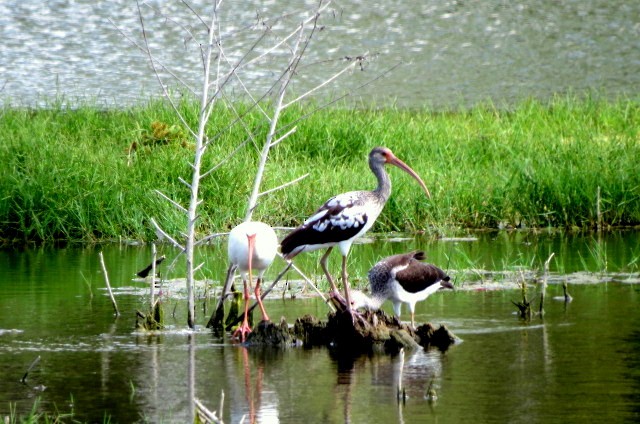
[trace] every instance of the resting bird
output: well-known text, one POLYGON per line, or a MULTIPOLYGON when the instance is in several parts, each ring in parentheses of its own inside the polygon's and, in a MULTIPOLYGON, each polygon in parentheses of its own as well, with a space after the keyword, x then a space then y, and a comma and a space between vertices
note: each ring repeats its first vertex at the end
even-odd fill
POLYGON ((291 260, 300 253, 322 249, 328 249, 319 261, 331 287, 333 297, 339 300, 339 293, 333 278, 327 268, 327 259, 334 246, 338 246, 342 257, 342 275, 345 297, 344 305, 347 310, 351 310, 350 292, 346 267, 347 257, 352 243, 370 229, 381 212, 391 193, 391 181, 384 168, 385 164, 395 165, 406 172, 418 181, 429 198, 430 194, 426 186, 417 173, 392 153, 390 149, 383 147, 376 147, 369 154, 369 166, 376 178, 378 184, 376 189, 372 191, 353 191, 337 195, 328 200, 309 218, 301 225, 288 234, 281 242, 281 252, 286 260, 291 260))
POLYGON ((400 318, 402 303, 408 303, 411 314, 411 326, 415 329, 415 306, 418 301, 424 300, 433 293, 442 288, 453 289, 450 278, 443 270, 432 264, 420 262, 426 257, 423 251, 414 251, 407 253, 390 256, 380 261, 371 268, 368 274, 370 284, 371 298, 360 291, 353 291, 352 306, 355 310, 360 307, 377 310, 388 299, 392 301, 395 315, 400 318))

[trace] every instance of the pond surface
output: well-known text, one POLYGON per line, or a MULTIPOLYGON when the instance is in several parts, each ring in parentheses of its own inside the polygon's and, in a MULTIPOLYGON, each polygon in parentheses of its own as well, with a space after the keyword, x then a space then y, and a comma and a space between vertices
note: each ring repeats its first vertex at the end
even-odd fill
MULTIPOLYGON (((307 59, 292 86, 294 92, 302 93, 345 67, 345 57, 368 56, 362 70, 352 72, 320 93, 321 98, 355 89, 355 101, 387 106, 420 107, 424 105, 443 108, 472 105, 490 100, 499 105, 532 97, 545 99, 558 92, 597 90, 607 96, 636 96, 640 80, 640 2, 617 0, 518 1, 402 0, 390 2, 356 0, 336 3, 320 22, 321 30, 307 52, 307 59), (385 74, 371 85, 360 86, 385 74)), ((143 43, 136 2, 125 0, 98 1, 88 0, 7 0, 0 2, 0 103, 38 105, 56 98, 74 105, 79 98, 103 104, 121 106, 161 95, 160 87, 144 55, 131 42, 143 43)), ((199 21, 181 1, 151 1, 141 2, 148 39, 157 59, 183 81, 195 86, 202 73, 198 43, 190 42, 191 34, 203 34, 199 21)), ((289 17, 278 21, 262 48, 299 24, 302 10, 310 10, 318 1, 284 2, 264 1, 223 2, 219 17, 227 54, 236 59, 245 54, 261 34, 262 22, 289 13, 289 17)), ((272 85, 285 66, 269 69, 274 63, 264 63, 253 69, 243 69, 242 77, 257 98, 272 85)), ((206 15, 211 2, 196 0, 188 2, 195 11, 206 15)))
MULTIPOLYGON (((198 288, 197 330, 186 329, 186 307, 179 289, 163 288, 167 330, 153 336, 134 331, 136 310, 147 310, 147 286, 131 277, 149 263, 150 249, 144 246, 107 245, 88 248, 40 249, 0 252, 0 416, 8 415, 12 406, 21 414, 29 412, 38 399, 38 411, 71 413, 82 422, 150 422, 192 422, 193 408, 190 399, 196 397, 212 410, 218 409, 224 392, 223 415, 225 422, 296 423, 370 423, 637 422, 640 417, 640 232, 628 231, 601 235, 570 235, 552 232, 539 234, 516 232, 483 233, 457 239, 385 235, 353 247, 349 268, 355 284, 361 284, 371 263, 386 255, 418 248, 427 251, 431 261, 448 270, 458 290, 439 292, 417 306, 416 322, 444 323, 461 341, 443 352, 418 350, 395 356, 377 355, 352 358, 336 357, 326 348, 294 348, 279 350, 240 346, 225 338, 216 338, 204 327, 215 299, 206 302, 204 285, 198 288), (520 320, 512 303, 522 298, 515 284, 524 274, 530 283, 551 253, 556 254, 551 262, 544 319, 520 320), (122 316, 116 318, 106 291, 98 257, 101 249, 122 316), (562 295, 562 281, 568 282, 573 301, 567 304, 551 298, 562 295), (396 400, 400 383, 407 397, 402 401, 396 400), (38 356, 24 384, 20 380, 38 356), (430 388, 438 396, 435 401, 427 397, 430 388)), ((293 284, 291 291, 265 302, 271 317, 285 317, 289 324, 304 313, 324 317, 329 310, 317 297, 307 296, 312 290, 293 284)), ((217 281, 223 278, 226 266, 224 239, 200 250, 206 262, 200 277, 217 281)), ((308 254, 297 264, 315 280, 319 255, 308 254)), ((539 286, 529 284, 529 297, 538 305, 539 286)), ((159 250, 171 259, 174 252, 160 245, 159 250)), ((268 281, 284 264, 276 262, 268 281)), ((330 265, 340 267, 337 254, 330 265)), ((288 273, 291 283, 300 277, 288 273)), ((159 269, 169 273, 166 262, 159 269)))

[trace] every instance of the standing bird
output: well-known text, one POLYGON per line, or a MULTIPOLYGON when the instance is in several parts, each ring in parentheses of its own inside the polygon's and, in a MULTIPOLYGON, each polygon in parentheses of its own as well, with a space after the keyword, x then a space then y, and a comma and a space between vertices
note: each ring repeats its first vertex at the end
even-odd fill
POLYGON ((240 224, 232 229, 228 238, 228 256, 231 266, 236 266, 243 279, 245 308, 243 321, 239 328, 234 332, 234 336, 240 335, 242 342, 251 330, 248 321, 248 311, 250 295, 249 290, 252 280, 252 271, 256 270, 258 274, 255 290, 255 296, 262 313, 263 320, 270 321, 262 302, 260 288, 262 281, 263 274, 272 262, 277 252, 278 242, 275 232, 269 225, 261 222, 249 221, 240 224))
POLYGON ((426 258, 424 251, 415 251, 407 253, 390 256, 376 263, 370 270, 368 274, 371 292, 371 297, 366 296, 363 292, 353 291, 352 308, 365 307, 371 309, 379 309, 383 302, 388 299, 392 301, 395 315, 400 318, 402 303, 408 303, 411 314, 411 326, 415 329, 415 306, 418 301, 422 301, 441 288, 453 289, 450 278, 443 270, 432 264, 420 262, 426 258))
POLYGON ((376 189, 372 191, 354 191, 340 194, 331 198, 300 226, 287 235, 281 242, 281 252, 286 260, 292 260, 298 253, 326 248, 327 250, 320 260, 322 268, 331 286, 333 298, 339 299, 339 293, 336 285, 327 268, 327 259, 334 246, 338 245, 342 258, 342 276, 347 310, 351 311, 350 293, 346 268, 347 255, 354 240, 360 237, 370 229, 381 212, 391 193, 391 181, 384 168, 385 164, 395 165, 406 172, 417 180, 430 199, 430 194, 426 186, 417 173, 394 155, 390 149, 383 147, 376 147, 369 154, 369 166, 376 178, 378 184, 376 189))

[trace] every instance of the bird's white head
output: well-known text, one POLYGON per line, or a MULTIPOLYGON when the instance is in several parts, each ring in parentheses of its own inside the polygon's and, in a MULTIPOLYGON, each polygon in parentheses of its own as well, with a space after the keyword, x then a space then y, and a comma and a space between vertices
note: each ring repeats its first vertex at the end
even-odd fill
POLYGON ((381 299, 369 297, 363 292, 359 290, 350 290, 350 296, 351 306, 353 310, 364 308, 370 310, 378 310, 385 299, 381 299))

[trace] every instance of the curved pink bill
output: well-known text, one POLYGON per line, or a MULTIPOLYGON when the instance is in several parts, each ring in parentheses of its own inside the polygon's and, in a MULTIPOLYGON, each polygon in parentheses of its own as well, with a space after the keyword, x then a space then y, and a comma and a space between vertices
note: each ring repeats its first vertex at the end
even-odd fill
POLYGON ((405 171, 415 179, 416 179, 423 189, 430 200, 431 197, 430 192, 423 181, 416 172, 401 160, 393 155, 392 157, 387 160, 387 163, 394 165, 405 171))

